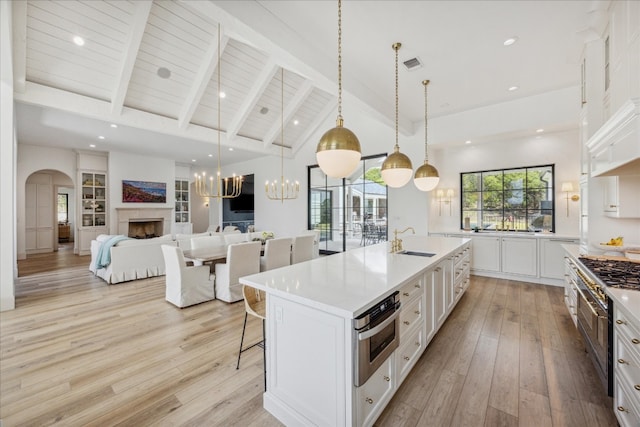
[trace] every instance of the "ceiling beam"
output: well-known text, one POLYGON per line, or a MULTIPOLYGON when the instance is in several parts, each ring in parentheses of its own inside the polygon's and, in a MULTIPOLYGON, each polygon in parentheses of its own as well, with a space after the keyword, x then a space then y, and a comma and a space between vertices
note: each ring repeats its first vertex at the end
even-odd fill
MULTIPOLYGON (((13 60, 13 75, 14 91, 19 92, 24 92, 26 80, 26 60, 27 16, 27 1, 21 2, 12 2, 12 40, 13 50, 12 54, 13 60)), ((8 15, 5 19, 11 19, 8 15)))
POLYGON ((227 128, 227 135, 232 139, 236 136, 245 122, 248 118, 251 112, 263 94, 279 67, 270 58, 263 67, 261 72, 255 80, 249 92, 227 128))
POLYGON ((219 26, 220 36, 220 52, 218 52, 218 47, 217 38, 211 42, 208 48, 203 61, 195 77, 192 85, 181 110, 178 119, 179 127, 185 129, 188 125, 199 104, 202 97, 206 90, 215 70, 218 65, 219 59, 226 48, 229 38, 224 35, 224 29, 219 26))
MULTIPOLYGON (((304 101, 306 100, 313 90, 312 84, 306 79, 283 111, 284 118, 273 124, 271 128, 267 131, 263 140, 263 144, 265 148, 272 144, 278 134, 282 130, 282 126, 287 124, 298 110, 304 101)), ((282 141, 283 145, 284 141, 282 141)))
POLYGON ((316 131, 322 123, 324 123, 328 116, 332 112, 336 109, 337 105, 337 97, 334 96, 316 116, 316 118, 307 128, 306 132, 292 144, 292 154, 295 155, 299 150, 309 139, 316 131))
POLYGON ((123 107, 126 94, 140 46, 146 27, 153 2, 149 0, 136 1, 136 10, 132 21, 130 25, 128 37, 126 44, 127 49, 124 53, 116 79, 116 83, 112 94, 111 103, 111 112, 117 115, 121 114, 123 107))

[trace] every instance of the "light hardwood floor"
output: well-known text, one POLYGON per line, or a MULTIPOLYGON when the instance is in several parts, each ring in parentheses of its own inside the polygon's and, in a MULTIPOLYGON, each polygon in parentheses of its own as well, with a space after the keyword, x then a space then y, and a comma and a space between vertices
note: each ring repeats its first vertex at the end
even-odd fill
MULTIPOLYGON (((19 263, 20 279, 16 289, 16 310, 0 313, 0 417, 3 427, 23 425, 124 426, 228 426, 275 426, 281 424, 262 408, 262 351, 258 348, 244 353, 240 370, 234 369, 244 313, 243 305, 212 301, 180 310, 164 301, 164 277, 107 285, 88 271, 89 258, 72 256, 66 261, 52 260, 67 253, 47 256, 37 255, 19 263), (53 271, 42 274, 43 264, 53 271)), ((562 302, 562 289, 473 276, 471 286, 376 424, 380 426, 616 426, 609 399, 605 395, 562 302)), ((260 322, 249 319, 249 341, 260 339, 260 322)))

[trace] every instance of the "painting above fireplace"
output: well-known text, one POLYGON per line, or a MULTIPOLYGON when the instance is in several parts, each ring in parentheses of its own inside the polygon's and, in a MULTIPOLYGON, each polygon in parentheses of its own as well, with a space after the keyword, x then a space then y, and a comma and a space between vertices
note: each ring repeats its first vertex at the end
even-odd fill
POLYGON ((122 180, 122 199, 123 203, 166 203, 166 183, 157 182, 122 180))

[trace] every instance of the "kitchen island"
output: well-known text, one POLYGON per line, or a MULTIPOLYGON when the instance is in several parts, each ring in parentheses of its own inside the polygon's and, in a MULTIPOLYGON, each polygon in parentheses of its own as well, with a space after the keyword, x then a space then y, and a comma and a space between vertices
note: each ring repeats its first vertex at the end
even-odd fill
POLYGON ((264 407, 286 425, 323 425, 332 426, 371 425, 382 411, 468 286, 471 255, 469 239, 409 236, 404 238, 404 249, 418 254, 390 253, 391 243, 385 242, 242 278, 241 283, 267 292, 266 350, 267 356, 267 390, 264 395, 264 407), (358 387, 354 385, 354 360, 357 344, 352 321, 377 303, 398 292, 401 305, 399 319, 399 346, 365 383, 358 387))

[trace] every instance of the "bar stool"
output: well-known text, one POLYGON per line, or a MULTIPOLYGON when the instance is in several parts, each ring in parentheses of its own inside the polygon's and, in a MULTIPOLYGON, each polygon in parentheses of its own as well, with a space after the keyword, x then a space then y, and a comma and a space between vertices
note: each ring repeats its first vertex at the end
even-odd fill
POLYGON ((246 351, 256 346, 262 347, 263 351, 264 388, 266 392, 266 349, 265 330, 266 308, 266 296, 265 292, 245 285, 243 285, 243 292, 245 307, 245 315, 241 340, 236 369, 239 369, 241 354, 246 351), (251 315, 262 320, 262 327, 263 339, 260 341, 245 348, 243 348, 243 344, 247 321, 248 315, 251 315))

